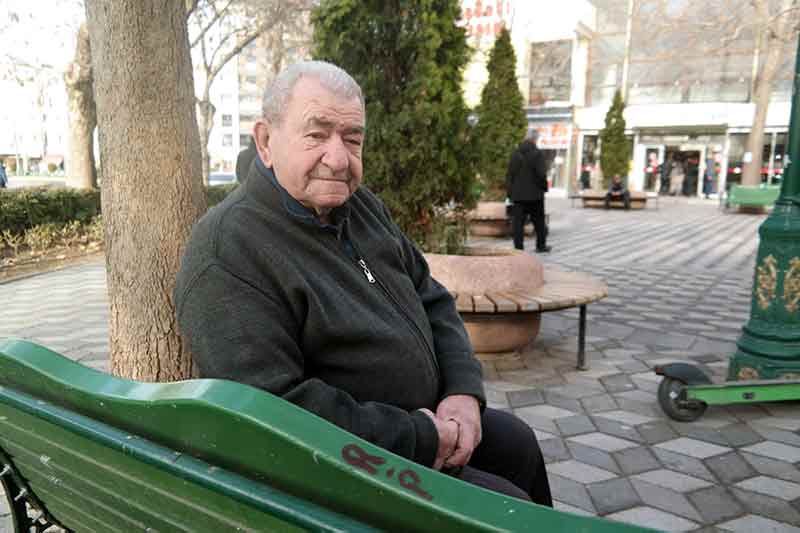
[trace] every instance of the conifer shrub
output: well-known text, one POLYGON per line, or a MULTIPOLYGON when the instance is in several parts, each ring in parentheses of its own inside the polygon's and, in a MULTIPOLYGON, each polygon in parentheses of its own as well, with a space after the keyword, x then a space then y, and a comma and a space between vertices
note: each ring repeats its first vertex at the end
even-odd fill
POLYGON ((469 59, 469 50, 464 29, 456 25, 460 12, 459 1, 452 0, 323 0, 313 13, 314 33, 314 58, 331 62, 346 70, 360 84, 365 96, 367 124, 364 148, 364 180, 366 185, 380 196, 398 224, 410 238, 423 245, 438 216, 437 209, 449 205, 456 208, 474 206, 478 190, 475 186, 476 159, 466 105, 461 90, 464 69, 469 59))
POLYGON ((480 104, 477 110, 478 122, 475 128, 476 145, 478 154, 478 166, 482 184, 485 188, 484 198, 492 200, 505 198, 505 179, 511 154, 518 144, 523 140, 527 127, 527 120, 524 108, 524 99, 519 89, 515 72, 516 60, 515 53, 511 43, 509 31, 503 28, 491 51, 487 66, 488 80, 482 91, 480 104))
POLYGON ((603 174, 604 187, 609 187, 612 177, 618 173, 623 179, 628 175, 630 156, 630 144, 625 135, 626 122, 623 115, 625 106, 619 89, 615 94, 612 104, 605 118, 605 125, 600 134, 600 163, 603 174))

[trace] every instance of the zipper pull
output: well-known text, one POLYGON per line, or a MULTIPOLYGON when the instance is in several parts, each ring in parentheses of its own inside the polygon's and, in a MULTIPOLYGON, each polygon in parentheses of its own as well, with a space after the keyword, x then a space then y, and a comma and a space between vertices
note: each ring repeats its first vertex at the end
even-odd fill
POLYGON ((375 279, 368 267, 363 258, 358 260, 358 264, 361 266, 368 281, 371 284, 375 283, 375 279))

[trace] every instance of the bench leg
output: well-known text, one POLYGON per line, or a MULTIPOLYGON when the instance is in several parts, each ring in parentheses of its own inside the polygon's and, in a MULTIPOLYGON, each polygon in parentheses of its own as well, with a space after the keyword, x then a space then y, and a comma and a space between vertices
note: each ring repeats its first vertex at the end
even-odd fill
POLYGON ((578 344, 577 367, 578 370, 589 370, 589 367, 586 362, 585 346, 586 334, 586 317, 587 311, 586 304, 584 304, 579 306, 579 321, 578 344))

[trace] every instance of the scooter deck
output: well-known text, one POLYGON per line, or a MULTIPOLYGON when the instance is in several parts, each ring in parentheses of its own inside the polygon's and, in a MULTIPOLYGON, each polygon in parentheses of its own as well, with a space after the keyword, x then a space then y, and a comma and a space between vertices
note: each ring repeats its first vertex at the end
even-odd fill
POLYGON ((800 380, 748 380, 746 381, 730 381, 719 384, 703 385, 690 385, 685 388, 687 400, 698 400, 710 405, 715 405, 741 403, 751 403, 781 401, 800 400, 800 380))

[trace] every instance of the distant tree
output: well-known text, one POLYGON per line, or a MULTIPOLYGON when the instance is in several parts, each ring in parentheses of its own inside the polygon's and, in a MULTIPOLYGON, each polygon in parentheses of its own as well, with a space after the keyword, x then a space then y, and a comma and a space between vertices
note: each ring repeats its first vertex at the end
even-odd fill
POLYGON ((629 173, 630 144, 625 135, 625 126, 624 112, 625 106, 620 90, 615 93, 612 104, 605 118, 605 125, 599 134, 601 146, 600 163, 604 178, 604 186, 608 186, 612 177, 617 174, 624 178, 629 173))
POLYGON ((292 31, 302 31, 297 22, 304 19, 311 6, 311 0, 193 0, 189 3, 188 24, 191 38, 190 45, 196 50, 195 65, 199 74, 198 121, 202 158, 203 182, 208 183, 210 160, 208 144, 212 129, 215 110, 210 98, 211 88, 220 71, 246 47, 262 35, 270 34, 269 44, 278 49, 279 65, 283 55, 284 41, 292 31))
POLYGON ((68 144, 69 154, 66 167, 67 186, 84 189, 97 187, 97 175, 94 154, 93 134, 97 123, 93 86, 93 78, 89 34, 85 23, 80 26, 78 34, 74 59, 69 65, 64 73, 64 80, 67 90, 68 114, 69 119, 68 144))
POLYGON ((367 114, 367 131, 365 143, 365 183, 382 198, 398 223, 411 237, 422 243, 425 236, 438 219, 436 209, 452 201, 461 206, 474 205, 476 164, 467 117, 468 111, 462 95, 461 82, 469 56, 465 30, 455 24, 461 15, 458 0, 326 0, 311 15, 315 28, 313 57, 333 62, 348 71, 360 84, 365 94, 367 114))
POLYGON ((110 356, 112 373, 135 379, 151 381, 169 381, 190 377, 192 366, 190 352, 178 334, 172 292, 183 249, 193 224, 205 210, 206 201, 200 178, 201 166, 191 62, 184 3, 159 0, 86 0, 86 10, 91 48, 103 179, 101 192, 105 230, 107 280, 110 305, 110 356))
POLYGON ((490 198, 502 198, 505 194, 505 179, 510 155, 518 143, 522 141, 527 128, 527 122, 524 106, 524 99, 520 91, 515 73, 516 57, 511 43, 509 31, 503 27, 491 51, 487 67, 488 73, 488 80, 482 91, 480 104, 477 109, 478 122, 475 128, 475 139, 478 155, 478 167, 482 182, 487 189, 485 195, 490 198))

